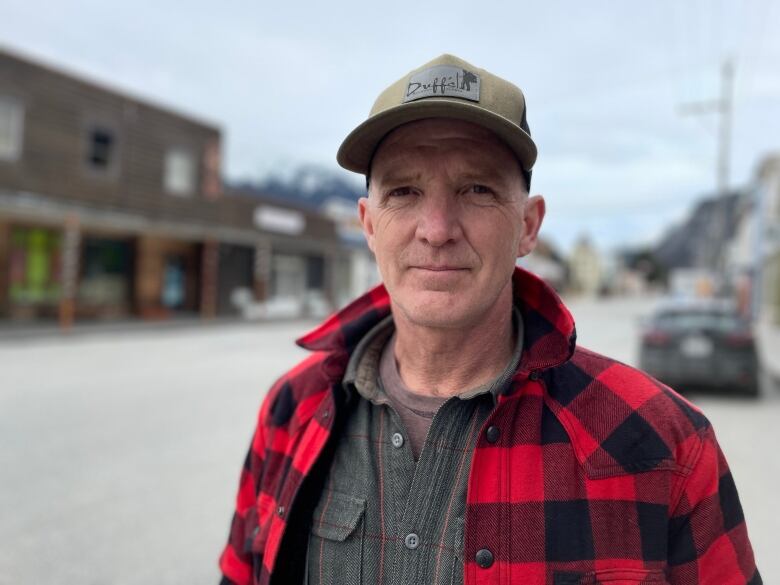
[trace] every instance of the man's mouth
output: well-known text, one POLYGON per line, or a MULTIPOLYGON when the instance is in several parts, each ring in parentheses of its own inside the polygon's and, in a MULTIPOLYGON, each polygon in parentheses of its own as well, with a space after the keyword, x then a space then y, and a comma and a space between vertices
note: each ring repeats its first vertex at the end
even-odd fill
POLYGON ((413 268, 435 272, 458 271, 464 271, 469 269, 461 266, 449 265, 417 265, 411 267, 413 268))

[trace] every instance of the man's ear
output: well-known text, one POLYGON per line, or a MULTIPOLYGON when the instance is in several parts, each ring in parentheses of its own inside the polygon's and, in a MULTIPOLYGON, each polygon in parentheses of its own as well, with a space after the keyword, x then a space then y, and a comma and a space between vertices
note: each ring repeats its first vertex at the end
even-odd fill
POLYGON ((541 195, 530 196, 525 203, 523 217, 524 231, 519 241, 517 253, 518 257, 526 256, 534 250, 537 244, 539 231, 541 227, 546 211, 546 205, 544 199, 541 195))
POLYGON ((371 216, 371 211, 369 207, 369 199, 366 197, 361 197, 358 201, 358 210, 359 218, 366 241, 369 248, 372 252, 375 252, 374 245, 374 231, 373 220, 371 216))

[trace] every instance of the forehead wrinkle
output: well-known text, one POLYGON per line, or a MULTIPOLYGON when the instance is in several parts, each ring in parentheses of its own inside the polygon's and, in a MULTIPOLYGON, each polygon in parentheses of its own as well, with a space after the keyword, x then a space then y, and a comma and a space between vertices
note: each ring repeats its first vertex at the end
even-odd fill
MULTIPOLYGON (((462 148, 453 156, 448 156, 454 149, 437 149, 437 152, 432 153, 437 161, 437 167, 446 174, 449 179, 456 182, 473 181, 496 183, 509 186, 511 180, 508 175, 513 173, 508 173, 490 157, 476 149, 462 148)), ((380 181, 389 183, 418 182, 423 179, 423 173, 421 169, 415 168, 418 158, 410 149, 397 156, 393 156, 390 162, 382 164, 375 176, 380 181)), ((513 158, 508 164, 512 164, 512 171, 515 171, 513 158)))

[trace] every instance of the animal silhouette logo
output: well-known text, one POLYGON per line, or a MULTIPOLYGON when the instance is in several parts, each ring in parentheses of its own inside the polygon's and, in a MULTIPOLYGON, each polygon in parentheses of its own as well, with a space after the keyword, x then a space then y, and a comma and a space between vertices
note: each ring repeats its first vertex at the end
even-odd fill
POLYGON ((478 80, 475 74, 464 69, 461 74, 463 74, 460 86, 460 89, 467 91, 471 91, 471 83, 477 83, 478 80))

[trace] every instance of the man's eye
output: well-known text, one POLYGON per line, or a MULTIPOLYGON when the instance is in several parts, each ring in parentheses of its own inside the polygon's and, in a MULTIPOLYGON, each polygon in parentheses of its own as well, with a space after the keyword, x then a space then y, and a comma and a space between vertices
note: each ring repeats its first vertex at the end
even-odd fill
POLYGON ((469 187, 469 191, 476 194, 491 194, 494 192, 490 188, 483 185, 476 184, 469 187))
POLYGON ((388 193, 388 197, 398 197, 411 195, 413 192, 410 187, 402 187, 394 189, 388 193))

